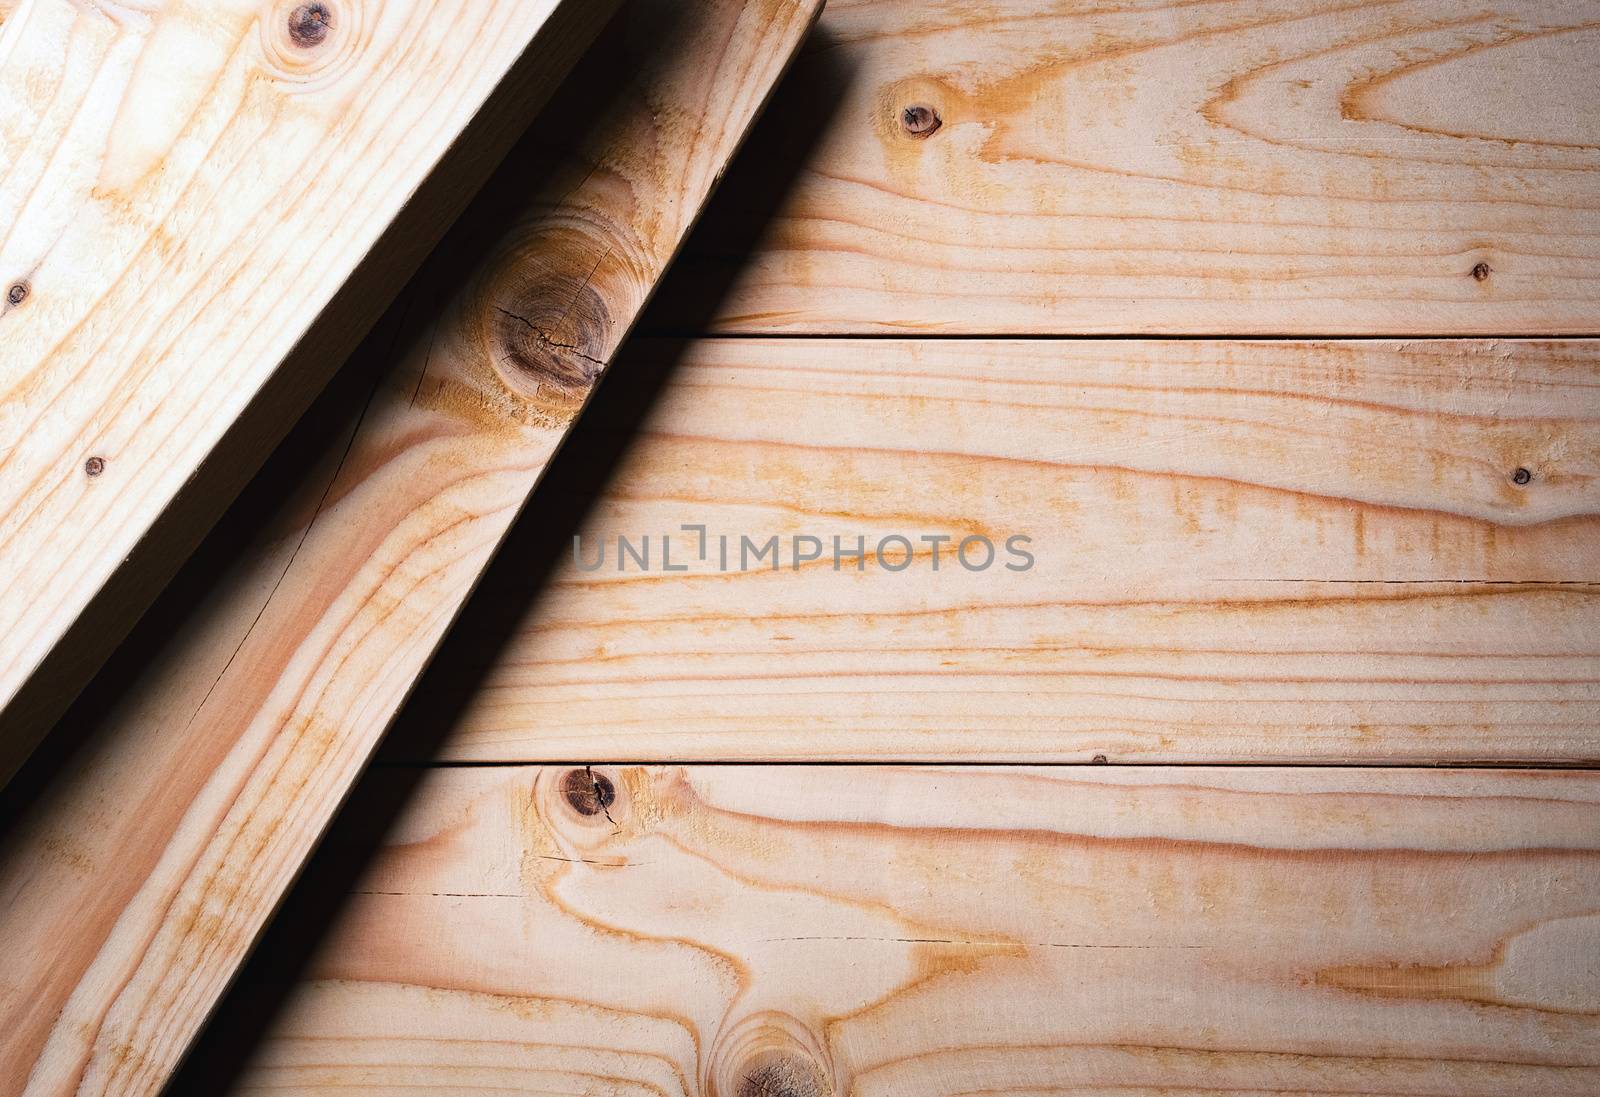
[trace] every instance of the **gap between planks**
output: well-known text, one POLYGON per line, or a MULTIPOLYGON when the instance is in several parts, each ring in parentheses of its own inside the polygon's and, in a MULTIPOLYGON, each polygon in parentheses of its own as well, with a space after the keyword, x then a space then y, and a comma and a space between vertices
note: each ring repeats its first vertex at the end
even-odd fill
MULTIPOLYGON (((1020 761, 1012 757, 947 759, 939 756, 890 756, 867 761, 837 758, 765 760, 726 758, 680 760, 667 755, 636 758, 604 758, 601 764, 612 766, 686 765, 701 766, 780 768, 890 768, 908 766, 947 768, 986 768, 1101 769, 1111 767, 1134 768, 1348 770, 1425 770, 1431 772, 1547 771, 1580 773, 1600 771, 1600 765, 1588 762, 1453 761, 1435 764, 1416 761, 1368 762, 1283 761, 1275 760, 1215 761, 1198 760, 1172 761, 1127 760, 1083 761, 1020 761)), ((592 759, 538 759, 438 760, 378 759, 369 764, 369 770, 414 770, 540 767, 581 767, 596 764, 592 759)))
POLYGON ((757 342, 767 340, 838 340, 904 342, 1044 342, 1073 343, 1111 341, 1168 342, 1180 343, 1223 342, 1247 343, 1314 342, 1354 343, 1392 341, 1456 342, 1465 344, 1509 340, 1545 342, 1600 340, 1600 329, 1562 333, 1548 333, 1527 331, 1463 334, 1457 332, 1373 331, 1357 333, 1263 334, 1222 331, 1213 333, 1176 333, 1129 331, 1108 333, 992 332, 943 332, 908 334, 889 332, 858 333, 845 330, 830 332, 737 332, 653 327, 639 331, 636 338, 757 342))

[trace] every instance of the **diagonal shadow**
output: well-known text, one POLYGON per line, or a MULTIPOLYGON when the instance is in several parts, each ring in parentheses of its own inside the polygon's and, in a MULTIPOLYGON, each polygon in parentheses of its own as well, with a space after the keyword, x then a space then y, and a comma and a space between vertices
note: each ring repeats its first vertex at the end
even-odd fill
MULTIPOLYGON (((227 1092, 247 1065, 350 899, 350 887, 376 853, 385 834, 426 778, 431 758, 569 549, 572 536, 616 470, 628 445, 671 378, 687 346, 683 341, 633 339, 624 345, 563 445, 389 734, 383 753, 423 762, 410 765, 380 764, 374 776, 361 780, 169 1086, 169 1094, 227 1092)), ((661 293, 637 326, 641 332, 704 333, 826 131, 855 72, 825 28, 818 28, 767 107, 663 285, 661 293)), ((584 117, 594 110, 597 88, 616 86, 615 74, 599 48, 592 50, 541 117, 584 117)), ((527 188, 514 169, 496 175, 467 216, 482 226, 451 235, 488 244, 527 188)), ((506 163, 535 161, 546 146, 529 135, 506 163)))

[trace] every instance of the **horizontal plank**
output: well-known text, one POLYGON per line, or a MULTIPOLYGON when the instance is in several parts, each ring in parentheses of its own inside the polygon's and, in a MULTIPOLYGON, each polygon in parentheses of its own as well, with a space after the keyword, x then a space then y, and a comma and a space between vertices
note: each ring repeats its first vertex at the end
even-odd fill
POLYGON ((0 25, 0 500, 0 781, 13 771, 386 306, 613 9, 612 0, 476 0, 468 5, 430 0, 110 5, 41 0, 21 6, 0 25))
MULTIPOLYGON (((1600 344, 1527 342, 873 341, 718 339, 635 343, 621 374, 662 386, 614 474, 583 519, 576 560, 568 527, 530 529, 489 574, 470 619, 452 635, 386 748, 392 758, 488 761, 796 759, 1153 760, 1595 761, 1600 746, 1600 344), (988 536, 996 561, 982 572, 959 566, 958 541, 988 536), (741 536, 759 545, 781 538, 781 566, 739 557, 741 536), (895 535, 914 541, 918 557, 902 572, 896 543, 881 562, 871 550, 895 535), (823 558, 793 568, 793 537, 816 536, 823 558), (1004 548, 1012 535, 1030 535, 1031 570, 1004 548), (833 561, 833 536, 847 552, 864 537, 869 559, 833 561), (653 541, 650 571, 617 549, 653 541), (674 569, 663 571, 661 537, 671 536, 674 569), (930 536, 948 537, 936 572, 930 536)), ((606 401, 584 427, 596 451, 620 445, 606 401)), ((557 471, 550 492, 594 490, 557 471)))
MULTIPOLYGON (((788 767, 486 768, 427 771, 231 1091, 259 1094, 578 1092, 736 1097, 855 1095, 1276 1093, 1480 1097, 1588 1095, 1600 1090, 1600 776, 1520 772, 1068 767, 1053 769, 788 767)), ((219 1036, 292 958, 267 950, 219 1016, 219 1036)), ((384 815, 360 797, 336 832, 343 842, 384 815)), ((373 772, 366 796, 412 781, 402 770, 373 772)))
MULTIPOLYGON (((1427 0, 1158 0, 1119 4, 1048 4, 1019 0, 910 5, 893 0, 832 0, 775 129, 730 194, 744 196, 684 263, 710 283, 734 279, 715 311, 717 328, 726 332, 915 333, 1593 334, 1600 331, 1600 104, 1593 62, 1600 34, 1587 0, 1490 0, 1462 6, 1427 0)), ((670 288, 711 300, 680 276, 670 288)))
POLYGON ((654 287, 812 21, 821 0, 640 0, 599 42, 374 335, 232 513, 60 730, 80 741, 0 844, 0 953, 10 957, 0 982, 0 1076, 26 1080, 26 1094, 133 1095, 158 1091, 336 811, 654 287), (139 805, 107 817, 104 804, 139 805))

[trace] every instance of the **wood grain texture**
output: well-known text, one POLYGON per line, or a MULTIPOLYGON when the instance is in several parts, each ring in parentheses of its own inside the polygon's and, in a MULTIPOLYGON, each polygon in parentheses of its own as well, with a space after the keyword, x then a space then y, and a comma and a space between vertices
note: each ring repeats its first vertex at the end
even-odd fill
POLYGON ((607 16, 613 4, 548 0, 258 2, 110 4, 41 0, 21 7, 0 25, 0 535, 0 777, 7 776, 108 650, 218 514, 415 268, 607 16), (77 621, 76 645, 47 669, 64 677, 17 697, 77 621))
POLYGON ((816 104, 846 95, 778 218, 753 256, 714 240, 686 257, 682 270, 740 274, 715 323, 730 332, 1357 334, 1595 334, 1600 328, 1600 28, 1588 0, 1364 0, 1141 0, 1131 3, 1041 3, 1036 0, 833 0, 797 80, 816 74, 816 104))
POLYGON ((378 360, 377 382, 342 427, 317 440, 321 458, 277 523, 233 553, 235 563, 173 635, 156 639, 140 677, 109 709, 0 854, 0 949, 9 957, 0 989, 0 1074, 30 1094, 136 1094, 159 1088, 338 806, 684 235, 820 6, 811 0, 635 3, 619 33, 589 58, 555 110, 557 131, 582 130, 577 147, 546 146, 537 135, 513 158, 480 207, 494 213, 510 199, 519 216, 492 222, 497 235, 463 281, 456 268, 485 226, 478 216, 445 244, 366 355, 378 360), (528 162, 553 164, 530 194, 528 162))
POLYGON ((884 767, 664 767, 579 770, 494 768, 428 772, 233 1092, 287 1094, 540 1092, 768 1097, 1017 1095, 1320 1094, 1580 1097, 1600 1091, 1600 781, 1592 774, 1232 768, 899 769, 884 767), (584 791, 596 777, 613 793, 603 810, 584 791))
POLYGON ((1441 761, 1595 762, 1600 751, 1600 345, 1590 342, 901 341, 710 339, 687 344, 637 341, 624 368, 644 377, 657 362, 677 363, 624 458, 580 528, 583 570, 565 541, 550 578, 509 561, 485 582, 475 625, 452 636, 386 749, 394 758, 467 760, 856 760, 1441 761), (957 566, 955 542, 978 534, 997 545, 996 564, 978 573, 957 566), (913 566, 891 572, 870 552, 892 534, 917 542, 913 566), (756 561, 740 572, 738 537, 758 543, 783 538, 781 569, 756 561), (1014 533, 1032 536, 1033 569, 1008 572, 1002 543, 1014 533), (652 570, 618 559, 618 538, 653 540, 652 570), (793 569, 788 546, 793 535, 816 535, 824 558, 793 569), (832 561, 832 537, 847 551, 866 538, 867 565, 832 561), (661 535, 673 536, 676 573, 662 570, 661 535), (708 526, 709 559, 699 560, 693 523, 708 526), (948 536, 934 572, 931 535, 948 536), (733 538, 726 572, 715 540, 733 538))

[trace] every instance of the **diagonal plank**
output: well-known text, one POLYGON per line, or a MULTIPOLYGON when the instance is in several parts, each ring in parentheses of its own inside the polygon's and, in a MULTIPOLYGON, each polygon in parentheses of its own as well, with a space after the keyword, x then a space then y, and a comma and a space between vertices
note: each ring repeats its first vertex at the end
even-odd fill
POLYGON ((675 251, 821 5, 810 0, 647 0, 633 5, 615 35, 594 49, 553 111, 557 127, 599 102, 576 148, 518 156, 486 196, 514 199, 520 216, 493 222, 498 238, 468 277, 455 274, 456 234, 415 284, 412 305, 397 305, 402 351, 368 343, 383 368, 354 423, 323 438, 322 465, 281 527, 236 550, 237 562, 159 651, 9 838, 0 868, 0 947, 5 953, 0 1078, 27 1079, 26 1094, 154 1093, 168 1075, 342 799, 675 251), (530 199, 522 160, 556 164, 530 199), (437 304, 425 322, 403 318, 437 304))
POLYGON ((629 344, 633 376, 671 364, 660 393, 581 526, 583 571, 569 544, 522 546, 517 559, 556 556, 550 575, 506 562, 492 569, 466 623, 444 647, 385 749, 392 756, 468 760, 818 760, 1155 761, 1600 761, 1600 344, 1591 341, 1279 342, 707 339, 629 344), (968 536, 988 536, 998 561, 982 572, 961 567, 955 549, 968 536), (783 539, 781 567, 739 557, 742 536, 758 544, 783 539), (1012 573, 1003 543, 1011 534, 1031 535, 1032 569, 1012 573), (794 568, 790 538, 810 535, 822 542, 822 558, 794 568), (650 572, 617 549, 650 538, 650 572), (866 540, 867 561, 832 561, 832 538, 847 552, 866 540), (686 524, 704 525, 713 547, 703 562, 686 524), (896 535, 916 542, 915 563, 893 572, 903 557, 896 535), (684 572, 663 570, 663 536, 684 572), (717 544, 732 539, 726 569, 717 544))
POLYGON ((8 775, 255 469, 274 442, 370 326, 615 6, 592 0, 442 0, 111 4, 44 0, 20 6, 0 24, 0 711, 0 779, 8 775))
MULTIPOLYGON (((1152 767, 1148 768, 647 767, 436 769, 425 774, 300 979, 234 1086, 204 1091, 283 1095, 391 1093, 413 1090, 805 1097, 1084 1094, 1356 1094, 1401 1097, 1581 1097, 1600 1091, 1600 777, 1591 773, 1152 767)), ((352 840, 404 771, 374 769, 335 833, 352 840)), ((297 955, 272 941, 239 985, 253 996, 297 955)))
MULTIPOLYGON (((750 258, 716 239, 685 255, 669 301, 697 275, 739 273, 713 324, 723 332, 865 333, 1600 334, 1600 98, 1596 84, 1600 26, 1591 0, 1207 0, 1043 4, 1035 0, 910 4, 895 0, 835 0, 795 79, 832 65, 851 65, 859 75, 781 211, 750 258)), ((717 230, 743 231, 736 216, 722 216, 717 230)))

